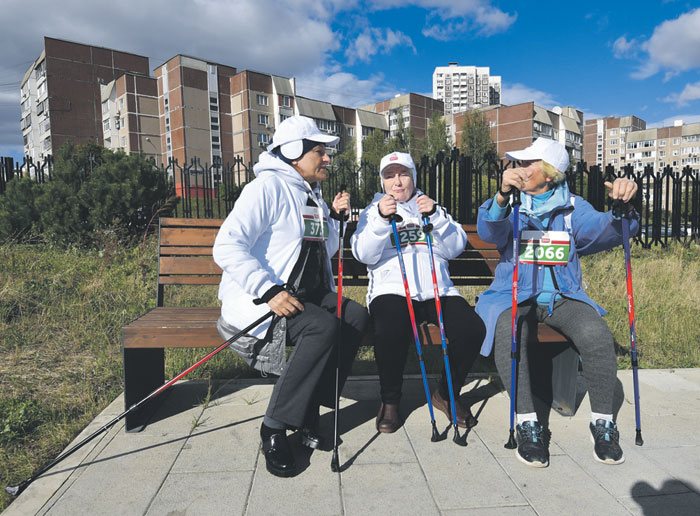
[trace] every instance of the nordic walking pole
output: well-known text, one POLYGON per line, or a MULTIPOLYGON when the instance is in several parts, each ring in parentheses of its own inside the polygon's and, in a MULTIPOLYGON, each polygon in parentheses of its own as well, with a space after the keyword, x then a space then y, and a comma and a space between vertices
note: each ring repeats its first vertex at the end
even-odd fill
MULTIPOLYGON (((339 430, 338 423, 339 399, 340 395, 339 388, 339 372, 341 364, 341 355, 340 350, 342 334, 342 285, 344 238, 344 215, 345 211, 341 210, 339 214, 342 218, 339 222, 339 238, 338 261, 338 293, 337 298, 338 338, 336 370, 335 375, 335 396, 334 419, 334 446, 331 463, 331 470, 339 473, 340 469, 338 451, 339 430)), ((345 190, 346 186, 344 184, 339 187, 342 194, 345 190)))
POLYGON ((641 432, 640 402, 639 397, 638 362, 636 343, 637 343, 635 325, 634 304, 630 249, 629 218, 626 214, 622 214, 622 203, 616 200, 613 207, 614 215, 621 217, 623 246, 625 256, 626 270, 627 302, 629 322, 631 353, 631 359, 633 370, 633 382, 635 405, 635 411, 636 431, 635 444, 639 446, 643 445, 643 440, 641 432))
POLYGON ((511 202, 513 214, 513 240, 512 249, 514 265, 513 271, 512 290, 511 338, 511 357, 512 361, 511 374, 510 419, 509 438, 504 447, 508 449, 515 449, 517 445, 515 438, 515 417, 517 389, 516 377, 517 371, 517 320, 518 298, 518 274, 519 252, 519 217, 520 191, 511 186, 511 202))
POLYGON ((459 434, 457 422, 455 398, 447 348, 439 291, 435 268, 434 255, 432 244, 432 237, 431 232, 433 228, 429 221, 428 217, 424 215, 423 220, 424 224, 423 229, 429 250, 436 309, 441 339, 441 344, 447 380, 450 399, 452 420, 454 431, 453 442, 461 446, 467 446, 466 441, 462 441, 459 434))
POLYGON ((176 382, 207 361, 222 350, 226 348, 233 342, 264 321, 275 313, 270 311, 242 330, 230 338, 203 358, 166 383, 154 390, 144 398, 130 407, 79 443, 64 452, 46 466, 36 473, 16 486, 7 486, 5 489, 7 493, 13 496, 17 496, 23 491, 35 480, 48 470, 72 454, 99 435, 103 433, 113 426, 131 412, 135 410, 151 399, 163 392, 176 382))
POLYGON ((427 376, 423 359, 422 351, 418 334, 414 312, 402 254, 399 236, 396 224, 397 220, 401 221, 403 219, 397 214, 392 214, 390 219, 401 272, 403 280, 407 304, 411 321, 421 372, 424 387, 432 425, 432 434, 431 441, 436 442, 442 440, 447 437, 441 437, 436 426, 431 398, 427 380, 427 376))

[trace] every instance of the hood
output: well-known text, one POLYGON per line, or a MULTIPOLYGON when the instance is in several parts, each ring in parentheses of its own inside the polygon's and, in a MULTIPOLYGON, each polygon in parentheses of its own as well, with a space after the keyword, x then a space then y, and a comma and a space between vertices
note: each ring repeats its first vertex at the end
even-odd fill
POLYGON ((272 173, 282 178, 286 182, 305 191, 314 193, 316 197, 320 197, 320 184, 314 183, 313 187, 292 167, 270 152, 265 152, 260 155, 259 162, 254 165, 253 170, 256 177, 266 172, 272 173))

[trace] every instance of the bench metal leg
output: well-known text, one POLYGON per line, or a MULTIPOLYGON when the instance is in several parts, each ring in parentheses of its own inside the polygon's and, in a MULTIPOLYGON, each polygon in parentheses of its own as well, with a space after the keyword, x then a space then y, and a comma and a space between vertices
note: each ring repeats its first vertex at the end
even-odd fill
MULTIPOLYGON (((140 401, 157 388, 165 383, 164 374, 164 348, 153 349, 132 348, 123 350, 124 368, 124 386, 125 410, 140 401)), ((144 428, 159 404, 160 400, 154 398, 136 410, 128 414, 125 419, 127 432, 139 432, 144 428)))
POLYGON ((534 369, 531 379, 533 390, 535 395, 563 416, 573 416, 577 408, 577 397, 579 385, 583 382, 579 382, 579 355, 569 343, 536 343, 529 348, 531 353, 530 364, 534 369))

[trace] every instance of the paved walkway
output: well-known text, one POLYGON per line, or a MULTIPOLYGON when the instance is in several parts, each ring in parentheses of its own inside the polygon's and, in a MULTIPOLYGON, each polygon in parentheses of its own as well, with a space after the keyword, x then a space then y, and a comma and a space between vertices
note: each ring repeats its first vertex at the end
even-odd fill
MULTIPOLYGON (((508 435, 508 397, 486 378, 470 378, 461 395, 478 414, 479 424, 467 437, 468 447, 458 447, 450 440, 431 443, 429 417, 419 379, 408 379, 401 411, 408 419, 396 434, 378 434, 375 429, 377 382, 375 378, 351 378, 341 401, 341 473, 330 472, 331 451, 299 451, 297 458, 303 472, 292 479, 279 479, 267 473, 259 447, 258 430, 272 386, 266 381, 233 381, 217 385, 208 404, 203 404, 207 394, 206 382, 185 382, 174 386, 153 422, 141 433, 126 435, 121 422, 29 486, 2 514, 8 516, 40 514, 55 515, 330 515, 507 515, 700 515, 700 369, 641 370, 643 448, 634 445, 634 416, 631 371, 619 372, 619 420, 626 463, 611 467, 594 462, 588 429, 589 406, 586 398, 574 418, 551 414, 551 466, 544 469, 528 468, 516 460, 512 451, 503 448, 508 435)), ((76 443, 118 415, 124 409, 120 396, 76 439, 76 443)), ((321 424, 329 438, 332 432, 332 412, 322 415, 321 424)), ((447 428, 447 418, 436 413, 439 428, 447 428)))

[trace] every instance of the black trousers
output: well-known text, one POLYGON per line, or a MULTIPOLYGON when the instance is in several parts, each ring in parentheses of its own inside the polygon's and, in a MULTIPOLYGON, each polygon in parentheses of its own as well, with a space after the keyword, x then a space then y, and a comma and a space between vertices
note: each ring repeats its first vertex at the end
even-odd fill
POLYGON ((304 311, 287 320, 287 343, 294 347, 278 380, 273 389, 266 415, 291 427, 300 428, 316 414, 320 405, 335 407, 335 374, 338 346, 340 349, 340 385, 341 389, 350 371, 351 366, 369 321, 369 316, 365 307, 351 300, 342 298, 342 329, 339 330, 337 315, 337 293, 327 291, 304 301, 304 311), (341 340, 337 338, 340 330, 341 340))
MULTIPOLYGON (((398 403, 401 397, 403 374, 409 347, 415 344, 406 298, 398 295, 383 295, 374 299, 370 305, 370 311, 374 325, 375 358, 379 373, 381 398, 384 403, 398 403)), ((457 397, 479 353, 486 331, 482 320, 462 296, 446 296, 440 298, 446 335, 448 342, 448 353, 454 392, 457 397)), ((435 301, 431 299, 426 301, 412 301, 417 325, 423 321, 438 325, 435 301)), ((449 395, 446 374, 443 367, 439 390, 444 399, 448 399, 449 395)))

